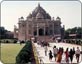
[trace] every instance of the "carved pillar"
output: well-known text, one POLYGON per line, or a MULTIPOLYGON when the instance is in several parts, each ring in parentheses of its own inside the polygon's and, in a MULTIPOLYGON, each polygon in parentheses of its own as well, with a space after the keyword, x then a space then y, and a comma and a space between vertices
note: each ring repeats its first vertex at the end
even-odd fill
POLYGON ((39 36, 39 32, 38 23, 37 26, 37 36, 39 36))

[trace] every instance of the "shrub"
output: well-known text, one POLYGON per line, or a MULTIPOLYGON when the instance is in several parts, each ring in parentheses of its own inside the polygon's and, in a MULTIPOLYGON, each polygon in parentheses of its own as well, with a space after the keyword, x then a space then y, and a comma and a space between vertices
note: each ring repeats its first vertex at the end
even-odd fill
POLYGON ((2 42, 0 39, 0 44, 2 42))
POLYGON ((9 43, 8 39, 6 42, 7 43, 9 43))
POLYGON ((17 41, 15 39, 13 43, 17 43, 17 41))
POLYGON ((22 51, 18 56, 16 59, 16 63, 18 64, 22 64, 27 63, 31 60, 28 58, 30 58, 29 53, 25 51, 22 51))
POLYGON ((25 43, 25 41, 21 41, 20 43, 23 44, 21 43, 25 43))
POLYGON ((29 42, 26 42, 26 44, 19 53, 16 58, 16 64, 24 64, 29 62, 33 60, 31 60, 32 58, 32 53, 33 55, 32 51, 33 53, 32 49, 32 45, 31 41, 27 41, 29 42))

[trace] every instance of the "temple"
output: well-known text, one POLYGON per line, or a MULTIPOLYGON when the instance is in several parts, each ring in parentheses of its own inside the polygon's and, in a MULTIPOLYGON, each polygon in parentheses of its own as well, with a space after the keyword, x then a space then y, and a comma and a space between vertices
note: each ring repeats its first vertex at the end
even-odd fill
POLYGON ((36 40, 49 40, 51 37, 56 36, 61 37, 61 28, 62 30, 61 23, 61 19, 62 18, 58 17, 54 19, 54 16, 52 19, 51 17, 40 5, 39 3, 38 6, 32 11, 33 12, 29 14, 26 18, 26 20, 24 20, 23 16, 19 18, 18 25, 18 29, 15 25, 14 32, 14 38, 16 38, 21 41, 23 40, 24 41, 29 39, 33 37, 36 38, 38 39, 36 40))

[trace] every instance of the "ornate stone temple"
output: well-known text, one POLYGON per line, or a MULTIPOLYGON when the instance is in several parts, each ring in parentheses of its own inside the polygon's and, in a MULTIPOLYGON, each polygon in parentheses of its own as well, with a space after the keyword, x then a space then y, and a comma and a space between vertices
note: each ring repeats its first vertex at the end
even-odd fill
POLYGON ((52 19, 51 17, 40 5, 39 3, 38 6, 33 10, 35 11, 31 11, 33 12, 28 15, 26 20, 25 21, 23 17, 19 18, 18 27, 18 29, 15 25, 14 32, 14 38, 18 38, 18 40, 27 40, 31 38, 31 37, 35 37, 38 39, 36 40, 41 40, 46 39, 47 40, 53 36, 57 35, 61 36, 61 27, 62 29, 61 24, 61 18, 59 17, 58 16, 55 20, 54 17, 52 19))

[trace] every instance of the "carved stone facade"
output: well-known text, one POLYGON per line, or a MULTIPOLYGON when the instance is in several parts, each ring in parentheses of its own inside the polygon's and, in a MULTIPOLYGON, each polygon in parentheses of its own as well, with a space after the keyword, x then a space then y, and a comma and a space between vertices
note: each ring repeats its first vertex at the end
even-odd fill
POLYGON ((15 30, 14 33, 15 38, 18 38, 18 40, 26 40, 31 38, 32 37, 39 37, 37 38, 42 37, 48 36, 46 37, 57 35, 61 35, 61 27, 62 29, 61 24, 61 19, 62 18, 58 17, 54 20, 54 17, 52 20, 51 17, 40 5, 39 3, 38 5, 31 14, 28 15, 26 20, 25 21, 23 17, 19 18, 18 26, 19 26, 17 30, 18 30, 17 35, 16 34, 16 29, 15 31, 16 27, 14 30, 15 30))

